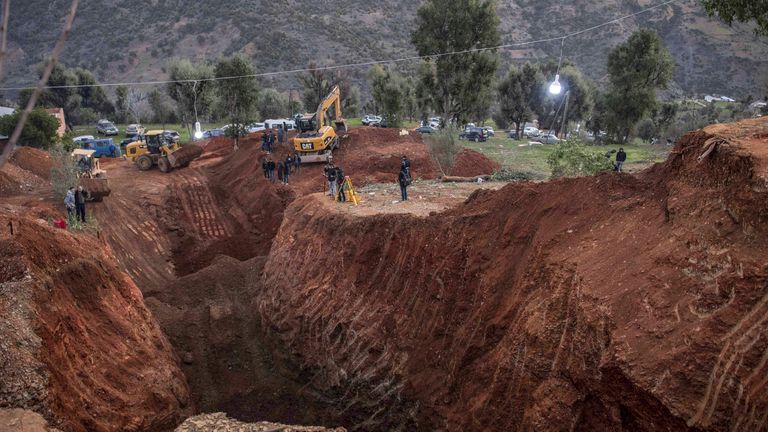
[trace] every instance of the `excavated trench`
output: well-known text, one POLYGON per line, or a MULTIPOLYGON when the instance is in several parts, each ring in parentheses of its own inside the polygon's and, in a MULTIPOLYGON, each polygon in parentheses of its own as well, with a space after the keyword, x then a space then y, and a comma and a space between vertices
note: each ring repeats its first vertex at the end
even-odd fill
POLYGON ((152 218, 166 233, 170 259, 179 277, 142 288, 146 303, 174 348, 188 382, 191 405, 196 412, 223 411, 238 419, 347 427, 351 430, 687 431, 768 431, 768 198, 768 158, 764 119, 692 133, 680 141, 668 161, 636 176, 607 174, 595 177, 510 185, 499 191, 478 191, 456 208, 425 217, 402 214, 360 214, 312 194, 301 197, 263 181, 254 157, 229 157, 167 189, 152 218))

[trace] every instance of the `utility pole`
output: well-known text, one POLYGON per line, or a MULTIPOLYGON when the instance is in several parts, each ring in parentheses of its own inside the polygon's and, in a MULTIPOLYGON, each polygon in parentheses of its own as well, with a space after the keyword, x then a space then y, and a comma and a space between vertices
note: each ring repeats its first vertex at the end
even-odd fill
POLYGON ((567 123, 567 119, 569 100, 570 90, 568 90, 565 94, 564 110, 563 115, 563 120, 561 130, 561 138, 565 140, 566 138, 567 140, 567 129, 566 131, 567 123))

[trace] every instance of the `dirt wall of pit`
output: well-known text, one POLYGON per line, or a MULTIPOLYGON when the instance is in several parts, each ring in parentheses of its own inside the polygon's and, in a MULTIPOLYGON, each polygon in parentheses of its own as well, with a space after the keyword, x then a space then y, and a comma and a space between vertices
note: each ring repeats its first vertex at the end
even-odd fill
POLYGON ((638 177, 611 175, 534 184, 511 185, 498 192, 477 192, 458 208, 433 217, 385 216, 357 217, 340 212, 315 195, 299 199, 290 206, 266 264, 262 289, 255 300, 265 327, 315 374, 311 385, 331 397, 333 405, 360 430, 570 430, 641 431, 726 430, 765 431, 768 413, 768 245, 765 237, 768 208, 763 138, 755 138, 753 129, 738 125, 731 129, 702 131, 685 137, 667 162, 638 177), (716 150, 698 162, 716 137, 716 150))
POLYGON ((76 235, 49 227, 45 221, 22 215, 17 210, 0 210, 0 223, 4 228, 0 240, 0 357, 0 406, 33 410, 44 415, 51 424, 65 431, 169 431, 187 415, 188 388, 171 347, 146 306, 139 290, 129 277, 117 269, 115 259, 99 241, 86 235, 76 235), (13 236, 7 227, 13 223, 13 236))

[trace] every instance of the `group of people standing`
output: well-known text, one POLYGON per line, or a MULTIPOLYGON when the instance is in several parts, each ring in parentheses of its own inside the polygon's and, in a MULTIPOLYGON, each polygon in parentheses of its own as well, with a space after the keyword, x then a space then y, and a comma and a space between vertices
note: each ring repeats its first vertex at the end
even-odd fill
POLYGON ((288 154, 284 161, 282 160, 275 163, 270 154, 262 159, 262 166, 265 178, 274 183, 279 180, 285 185, 289 185, 289 179, 292 174, 298 174, 301 169, 301 156, 297 153, 292 154, 294 155, 288 154))
POLYGON ((86 223, 86 210, 85 206, 88 195, 88 192, 81 186, 76 187, 69 187, 64 198, 64 203, 66 207, 69 221, 74 222, 78 221, 82 223, 86 223))
POLYGON ((346 177, 343 170, 340 166, 335 166, 333 162, 330 160, 324 169, 324 174, 326 178, 328 186, 328 195, 341 202, 346 202, 346 193, 345 189, 346 185, 346 177))
POLYGON ((262 143, 261 147, 263 151, 270 152, 270 153, 274 151, 276 145, 281 145, 285 143, 288 137, 287 130, 287 125, 283 124, 285 125, 277 127, 277 135, 273 129, 266 131, 262 134, 262 143))

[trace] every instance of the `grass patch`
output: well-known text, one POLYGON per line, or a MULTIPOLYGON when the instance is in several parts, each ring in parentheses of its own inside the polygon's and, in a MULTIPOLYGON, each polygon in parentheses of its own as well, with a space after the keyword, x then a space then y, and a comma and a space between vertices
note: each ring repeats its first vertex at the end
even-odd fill
MULTIPOLYGON (((97 138, 112 138, 116 145, 125 138, 125 130, 128 124, 116 124, 116 125, 120 132, 118 135, 110 137, 99 136, 96 131, 96 126, 77 126, 73 128, 75 136, 86 135, 92 135, 97 138)), ((179 133, 181 139, 180 142, 185 143, 192 141, 190 134, 190 132, 194 133, 194 129, 189 130, 180 124, 142 124, 146 131, 153 130, 173 130, 179 133)), ((222 123, 220 124, 202 124, 202 130, 206 130, 218 128, 227 123, 222 123)))
MULTIPOLYGON (((527 141, 514 140, 500 134, 484 142, 477 143, 473 142, 460 141, 465 147, 482 153, 490 158, 499 162, 507 171, 529 173, 534 179, 549 179, 552 173, 546 159, 555 149, 555 145, 537 145, 529 146, 527 141)), ((649 164, 664 161, 670 149, 664 147, 645 145, 588 145, 588 149, 604 153, 623 147, 628 156, 627 163, 623 166, 628 170, 643 167, 649 164)), ((612 161, 616 157, 612 155, 612 161)))

